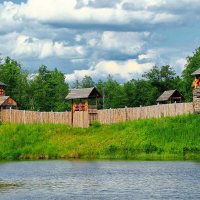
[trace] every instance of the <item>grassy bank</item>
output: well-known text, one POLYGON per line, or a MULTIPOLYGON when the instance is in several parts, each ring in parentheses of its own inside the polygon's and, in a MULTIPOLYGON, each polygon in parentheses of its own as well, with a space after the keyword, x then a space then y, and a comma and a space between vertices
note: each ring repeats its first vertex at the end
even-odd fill
POLYGON ((99 159, 122 159, 153 160, 171 160, 175 159, 179 160, 188 159, 200 159, 200 115, 188 115, 186 116, 172 117, 157 119, 140 120, 136 121, 116 124, 108 126, 101 126, 97 123, 88 129, 71 128, 64 125, 56 125, 48 124, 44 125, 1 124, 0 127, 0 159, 3 160, 30 159, 45 159, 68 158, 99 159))

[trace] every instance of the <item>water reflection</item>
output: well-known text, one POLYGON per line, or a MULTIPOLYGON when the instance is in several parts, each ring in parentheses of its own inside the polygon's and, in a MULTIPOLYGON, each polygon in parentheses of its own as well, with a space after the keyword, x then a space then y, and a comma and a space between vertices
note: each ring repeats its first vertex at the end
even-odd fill
POLYGON ((0 187, 0 199, 69 199, 152 199, 200 199, 200 172, 199 163, 187 162, 125 162, 103 161, 85 162, 80 161, 76 162, 72 161, 37 161, 33 162, 13 162, 0 164, 0 184, 16 184, 16 186, 0 187))

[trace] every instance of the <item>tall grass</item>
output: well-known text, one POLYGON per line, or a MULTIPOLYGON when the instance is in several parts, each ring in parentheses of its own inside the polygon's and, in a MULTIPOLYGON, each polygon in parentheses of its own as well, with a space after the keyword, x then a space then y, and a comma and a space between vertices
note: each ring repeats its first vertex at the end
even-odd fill
POLYGON ((200 115, 184 115, 186 116, 171 117, 156 119, 141 120, 110 125, 108 126, 100 125, 96 123, 88 129, 71 128, 65 125, 45 124, 35 124, 31 125, 15 124, 0 124, 0 159, 3 160, 30 159, 45 159, 68 158, 99 159, 129 159, 152 160, 169 160, 176 159, 180 160, 187 159, 200 159, 200 115))

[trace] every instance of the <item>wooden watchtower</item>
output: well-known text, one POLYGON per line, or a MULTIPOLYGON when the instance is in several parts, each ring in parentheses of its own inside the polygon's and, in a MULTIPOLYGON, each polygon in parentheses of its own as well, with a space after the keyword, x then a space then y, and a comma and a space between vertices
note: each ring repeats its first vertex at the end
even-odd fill
POLYGON ((17 103, 9 96, 5 96, 5 88, 6 84, 2 82, 0 82, 0 110, 5 109, 11 109, 9 108, 16 109, 17 107, 17 103))
POLYGON ((200 113, 200 69, 197 70, 191 74, 195 77, 193 82, 193 84, 192 82, 193 94, 193 100, 194 110, 196 113, 200 113))
POLYGON ((97 100, 102 97, 101 95, 95 87, 91 87, 93 88, 74 89, 72 89, 66 97, 67 100, 71 100, 71 111, 72 115, 71 119, 72 121, 71 123, 73 126, 74 112, 78 111, 79 112, 84 111, 88 112, 89 116, 89 122, 96 119, 97 113, 97 100))

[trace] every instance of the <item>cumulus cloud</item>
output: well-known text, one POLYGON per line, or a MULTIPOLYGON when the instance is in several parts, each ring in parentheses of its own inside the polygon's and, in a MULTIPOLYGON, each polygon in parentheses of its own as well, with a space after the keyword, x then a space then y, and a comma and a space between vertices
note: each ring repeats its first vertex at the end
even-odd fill
POLYGON ((81 58, 85 56, 85 51, 83 47, 78 45, 71 46, 66 43, 63 41, 57 41, 55 42, 50 39, 39 39, 34 37, 30 37, 26 35, 22 35, 15 32, 16 33, 8 34, 0 38, 0 43, 1 41, 0 48, 3 49, 4 45, 6 48, 5 47, 7 54, 10 50, 10 54, 16 57, 17 56, 21 58, 30 57, 28 58, 36 59, 34 58, 43 59, 48 58, 53 56, 55 57, 73 59, 77 58, 81 58), (3 40, 6 40, 6 45, 5 45, 5 41, 3 40))
POLYGON ((134 55, 139 53, 140 51, 144 49, 144 46, 149 35, 149 33, 145 32, 144 33, 132 32, 104 32, 102 36, 102 44, 104 48, 111 50, 116 50, 120 52, 121 53, 130 54, 134 55))
POLYGON ((185 57, 197 47, 199 39, 199 14, 200 1, 196 0, 182 0, 178 1, 170 0, 99 0, 30 0, 24 1, 16 0, 14 1, 0 1, 0 43, 0 52, 4 55, 12 56, 23 63, 36 66, 34 63, 45 64, 53 66, 60 66, 63 72, 68 73, 68 79, 72 79, 86 75, 91 75, 97 79, 100 73, 102 78, 111 73, 121 80, 129 79, 137 74, 141 74, 154 64, 160 65, 165 64, 170 64, 181 70, 185 62, 185 57), (188 30, 193 30, 191 35, 188 30))
POLYGON ((110 74, 111 76, 111 74, 116 78, 125 81, 125 80, 129 80, 133 78, 137 75, 139 74, 140 75, 145 71, 150 69, 153 65, 153 63, 148 63, 140 64, 134 59, 130 60, 128 60, 124 62, 114 61, 104 61, 106 60, 101 61, 98 63, 93 67, 87 70, 76 70, 71 74, 67 74, 66 77, 66 81, 68 82, 72 82, 76 80, 77 79, 81 79, 86 75, 91 76, 97 80, 98 79, 104 79, 110 74))
MULTIPOLYGON (((17 15, 27 20, 35 20, 40 22, 57 26, 68 27, 84 28, 86 29, 96 25, 96 28, 107 29, 116 29, 117 26, 123 27, 124 30, 137 30, 143 27, 160 23, 175 23, 180 19, 178 15, 171 13, 166 11, 157 13, 150 9, 142 8, 139 10, 131 10, 123 9, 123 2, 119 1, 89 1, 84 1, 86 0, 80 2, 75 0, 65 1, 67 0, 56 0, 58 1, 50 0, 37 1, 33 0, 28 0, 26 4, 22 4, 17 15), (81 4, 82 5, 77 7, 77 4, 81 4)), ((144 4, 150 4, 145 1, 144 4)))

